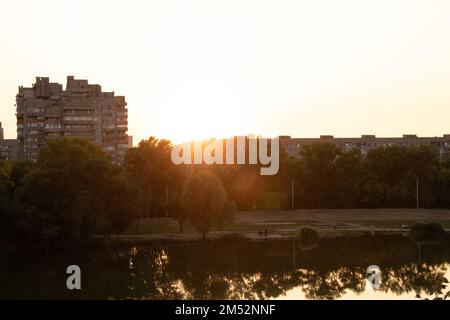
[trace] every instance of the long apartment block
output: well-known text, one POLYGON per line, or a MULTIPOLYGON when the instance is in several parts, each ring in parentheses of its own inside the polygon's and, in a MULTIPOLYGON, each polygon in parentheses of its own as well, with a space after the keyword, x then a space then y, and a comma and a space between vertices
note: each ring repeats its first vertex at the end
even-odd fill
POLYGON ((101 86, 97 84, 89 84, 87 80, 76 79, 72 76, 68 76, 65 91, 61 84, 50 82, 48 77, 36 77, 36 82, 30 87, 20 86, 16 99, 17 133, 19 156, 33 160, 37 159, 39 148, 45 145, 49 139, 59 136, 69 136, 87 138, 103 148, 114 163, 122 163, 125 152, 132 147, 132 137, 127 135, 128 125, 128 115, 127 104, 124 96, 115 96, 114 92, 102 92, 101 86))
POLYGON ((345 150, 355 149, 359 149, 363 155, 366 155, 369 150, 376 147, 397 146, 430 145, 435 146, 440 157, 442 158, 450 154, 450 134, 445 134, 440 137, 419 137, 414 134, 405 134, 401 137, 377 137, 374 135, 362 135, 361 137, 345 138, 337 138, 331 135, 323 135, 318 138, 291 138, 291 136, 279 136, 280 140, 280 146, 282 146, 287 154, 293 157, 300 157, 300 151, 304 145, 320 142, 332 143, 340 147, 345 150))

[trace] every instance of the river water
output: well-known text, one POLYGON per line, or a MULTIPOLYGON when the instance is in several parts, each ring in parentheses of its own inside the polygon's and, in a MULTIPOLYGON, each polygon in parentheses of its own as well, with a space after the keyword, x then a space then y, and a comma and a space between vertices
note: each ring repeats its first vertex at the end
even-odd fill
POLYGON ((297 240, 273 241, 227 241, 223 243, 208 243, 176 245, 54 251, 47 253, 0 257, 0 298, 5 299, 420 299, 441 297, 450 290, 446 280, 450 278, 450 240, 446 239, 435 245, 418 245, 399 235, 395 236, 372 236, 326 239, 322 239, 318 245, 306 247, 297 240), (66 268, 70 265, 78 265, 81 270, 81 290, 68 290, 66 284, 66 268), (367 267, 371 265, 378 265, 381 271, 381 286, 375 290, 368 280, 367 267))

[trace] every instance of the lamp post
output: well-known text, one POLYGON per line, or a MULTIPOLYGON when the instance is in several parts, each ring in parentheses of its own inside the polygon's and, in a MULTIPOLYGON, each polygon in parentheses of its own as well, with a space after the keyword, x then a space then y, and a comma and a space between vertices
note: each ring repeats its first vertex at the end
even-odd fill
POLYGON ((420 179, 416 178, 416 208, 419 209, 419 180, 420 179))
POLYGON ((294 180, 292 177, 291 182, 291 210, 294 210, 294 180))

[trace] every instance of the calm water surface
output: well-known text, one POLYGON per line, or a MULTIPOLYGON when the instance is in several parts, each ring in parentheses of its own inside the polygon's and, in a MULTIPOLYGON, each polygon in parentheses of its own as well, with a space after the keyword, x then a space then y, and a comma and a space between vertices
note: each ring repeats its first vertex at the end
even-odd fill
POLYGON ((0 257, 0 298, 17 299, 55 299, 198 299, 419 299, 441 297, 450 290, 446 280, 450 278, 450 240, 446 239, 436 246, 424 245, 420 247, 401 236, 368 237, 327 239, 320 242, 318 246, 306 248, 297 241, 231 241, 221 244, 176 245, 61 251, 37 255, 0 257), (66 267, 72 264, 80 265, 82 273, 82 291, 69 291, 66 287, 66 267), (370 265, 378 265, 382 272, 382 283, 380 290, 373 290, 367 280, 366 268, 370 265))

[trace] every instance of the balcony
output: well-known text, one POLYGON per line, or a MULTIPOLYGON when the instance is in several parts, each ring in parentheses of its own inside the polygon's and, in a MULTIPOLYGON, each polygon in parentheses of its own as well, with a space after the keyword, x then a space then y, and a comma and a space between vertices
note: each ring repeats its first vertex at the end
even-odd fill
POLYGON ((88 123, 93 122, 97 119, 96 118, 92 116, 80 115, 69 115, 71 116, 65 115, 63 118, 64 121, 74 123, 74 122, 79 123, 88 123))
POLYGON ((26 110, 26 114, 30 116, 43 116, 44 114, 44 110, 41 108, 29 108, 26 110))
POLYGON ((84 98, 66 98, 63 103, 62 107, 64 110, 71 109, 95 109, 95 104, 93 100, 84 98))
POLYGON ((62 126, 58 123, 59 124, 53 123, 47 123, 44 128, 45 131, 48 132, 58 132, 62 130, 61 127, 62 126))
POLYGON ((64 129, 65 131, 76 132, 92 132, 96 129, 93 127, 75 126, 65 126, 64 129))

